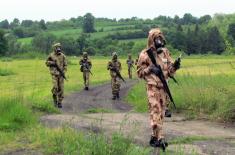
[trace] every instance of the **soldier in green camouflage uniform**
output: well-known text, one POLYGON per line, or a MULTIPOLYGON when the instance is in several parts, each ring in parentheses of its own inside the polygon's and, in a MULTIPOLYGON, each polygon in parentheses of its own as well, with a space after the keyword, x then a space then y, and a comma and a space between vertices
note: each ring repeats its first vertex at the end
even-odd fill
POLYGON ((88 56, 87 52, 84 52, 83 54, 83 58, 81 59, 79 63, 81 66, 80 70, 82 71, 80 72, 83 72, 84 85, 84 87, 85 85, 84 90, 89 90, 89 80, 90 70, 92 66, 92 64, 88 57, 88 56))
POLYGON ((121 70, 121 64, 117 57, 117 53, 115 51, 112 55, 112 60, 108 62, 107 69, 110 70, 111 81, 112 93, 113 97, 112 99, 114 100, 119 99, 119 95, 120 87, 121 86, 119 80, 119 79, 116 72, 111 69, 115 69, 114 68, 120 72, 121 70))
POLYGON ((131 57, 131 54, 128 54, 128 58, 126 62, 128 66, 128 71, 129 79, 132 79, 132 68, 135 68, 133 66, 134 62, 131 57))
POLYGON ((62 53, 61 44, 59 43, 57 43, 53 45, 53 51, 48 57, 46 61, 46 65, 49 67, 52 78, 53 87, 51 91, 52 91, 53 98, 54 102, 54 105, 59 108, 62 108, 62 101, 64 97, 64 77, 61 75, 60 70, 63 74, 64 73, 67 71, 67 63, 65 55, 62 53))

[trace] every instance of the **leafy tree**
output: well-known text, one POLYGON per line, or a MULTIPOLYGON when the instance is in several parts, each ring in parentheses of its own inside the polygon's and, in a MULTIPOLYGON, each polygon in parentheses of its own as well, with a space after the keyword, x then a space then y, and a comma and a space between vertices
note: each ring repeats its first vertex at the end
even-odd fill
POLYGON ((14 36, 16 35, 10 34, 6 37, 8 44, 7 42, 8 46, 8 50, 7 55, 12 55, 18 53, 22 51, 21 48, 21 43, 17 42, 17 38, 14 36))
POLYGON ((44 19, 40 20, 39 25, 42 30, 46 30, 47 28, 47 27, 44 20, 42 20, 44 19))
POLYGON ((7 41, 5 37, 5 32, 2 30, 0 30, 0 55, 5 55, 5 54, 7 51, 7 41))
POLYGON ((212 27, 210 30, 209 28, 208 37, 208 42, 210 51, 211 51, 216 54, 221 54, 225 49, 225 43, 217 27, 215 26, 216 27, 212 27))
POLYGON ((173 47, 179 50, 185 51, 186 50, 185 45, 186 47, 185 43, 186 45, 185 41, 186 43, 186 37, 184 33, 181 25, 180 24, 177 26, 177 30, 175 31, 176 30, 172 30, 168 33, 167 33, 166 37, 167 39, 173 47))
POLYGON ((21 26, 25 27, 29 27, 33 25, 33 21, 31 20, 24 20, 21 22, 21 26))
POLYGON ((89 35, 82 33, 77 40, 77 44, 79 49, 79 53, 82 53, 84 48, 88 47, 88 39, 89 35))
POLYGON ((106 46, 102 54, 105 56, 111 56, 113 52, 118 52, 119 54, 118 50, 121 50, 116 46, 112 45, 108 45, 107 48, 106 46))
POLYGON ((70 37, 62 37, 57 40, 62 44, 62 48, 65 53, 69 55, 79 55, 77 54, 78 52, 76 42, 76 40, 74 38, 70 37))
POLYGON ((20 26, 20 20, 18 18, 14 18, 14 20, 10 23, 10 27, 13 28, 20 26))
POLYGON ((47 53, 51 51, 52 44, 55 42, 56 38, 53 34, 47 33, 40 33, 40 34, 35 36, 32 41, 32 44, 34 48, 42 52, 43 52, 47 53))
POLYGON ((89 48, 85 48, 84 51, 85 52, 86 52, 90 55, 95 55, 96 53, 96 51, 94 47, 87 47, 89 48))
POLYGON ((6 19, 0 22, 0 28, 7 29, 9 29, 10 25, 7 19, 6 19))
POLYGON ((235 39, 235 23, 231 23, 233 24, 229 24, 227 34, 233 38, 234 41, 235 39))
POLYGON ((13 34, 20 38, 23 38, 24 36, 24 31, 22 27, 18 27, 13 29, 13 34))
POLYGON ((92 33, 96 31, 94 27, 95 19, 95 17, 90 13, 86 13, 88 14, 84 15, 83 20, 83 32, 86 33, 92 33))
POLYGON ((180 24, 180 17, 177 15, 175 15, 174 19, 173 19, 176 24, 180 24))
POLYGON ((198 23, 200 24, 207 23, 212 19, 210 15, 205 15, 203 16, 198 19, 198 23))
POLYGON ((197 18, 192 16, 190 13, 185 13, 187 14, 184 14, 182 21, 183 24, 195 24, 197 22, 197 18))

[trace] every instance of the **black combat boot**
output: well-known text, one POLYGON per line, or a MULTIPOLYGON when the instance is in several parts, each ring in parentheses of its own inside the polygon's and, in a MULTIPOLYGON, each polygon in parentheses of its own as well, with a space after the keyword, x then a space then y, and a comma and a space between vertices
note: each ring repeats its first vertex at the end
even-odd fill
POLYGON ((166 139, 161 138, 163 139, 158 140, 157 137, 154 137, 152 135, 149 144, 150 142, 150 146, 154 147, 158 147, 162 149, 163 151, 164 153, 167 146, 168 148, 168 143, 164 140, 166 139))
POLYGON ((151 136, 151 138, 149 142, 150 146, 155 147, 157 147, 155 146, 160 144, 158 144, 158 140, 157 137, 151 136))
POLYGON ((56 107, 58 107, 57 98, 57 96, 55 95, 53 95, 53 100, 55 108, 56 107))
POLYGON ((166 142, 164 138, 159 140, 158 139, 159 144, 160 145, 155 147, 159 147, 162 148, 162 149, 164 153, 167 146, 168 148, 168 143, 166 142))
POLYGON ((172 115, 170 110, 168 109, 166 109, 165 112, 165 117, 171 117, 171 115, 172 115))
POLYGON ((58 102, 58 108, 62 108, 62 103, 58 102))

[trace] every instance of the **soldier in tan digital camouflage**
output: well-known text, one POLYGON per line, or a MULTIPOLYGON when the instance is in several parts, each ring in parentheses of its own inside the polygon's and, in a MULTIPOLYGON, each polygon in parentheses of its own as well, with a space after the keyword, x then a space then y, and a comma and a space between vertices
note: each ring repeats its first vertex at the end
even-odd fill
POLYGON ((132 79, 132 68, 134 68, 133 63, 134 65, 134 62, 131 57, 131 54, 128 54, 128 58, 126 62, 128 66, 128 73, 129 79, 132 79))
POLYGON ((84 90, 89 90, 89 77, 91 73, 91 70, 90 72, 92 65, 92 64, 89 58, 88 59, 88 55, 87 52, 84 52, 83 54, 83 58, 81 59, 79 63, 81 67, 80 66, 80 71, 83 72, 84 88, 84 90))
POLYGON ((164 86, 159 77, 160 69, 153 65, 152 61, 147 53, 148 49, 150 49, 155 58, 158 65, 160 65, 162 71, 166 80, 168 80, 168 77, 173 75, 176 71, 176 70, 180 68, 180 61, 174 62, 167 48, 165 48, 165 39, 160 29, 156 28, 151 30, 150 30, 149 34, 148 39, 147 49, 145 49, 140 53, 137 65, 137 73, 139 78, 143 78, 146 82, 146 87, 148 100, 148 104, 150 116, 150 121, 152 129, 152 135, 150 141, 150 145, 154 147, 161 147, 164 151, 168 144, 164 139, 163 128, 163 121, 167 104, 169 100, 169 97, 164 88, 164 86))
POLYGON ((53 51, 48 57, 46 61, 46 65, 49 67, 52 78, 53 87, 51 91, 52 91, 53 98, 54 102, 54 105, 59 108, 62 108, 62 101, 64 97, 64 81, 65 75, 64 75, 67 70, 67 63, 65 55, 62 52, 61 44, 59 43, 57 43, 53 45, 53 51))
POLYGON ((120 95, 119 97, 120 85, 121 87, 119 80, 118 74, 119 74, 122 68, 121 69, 121 64, 119 60, 118 59, 117 54, 115 51, 112 55, 112 60, 108 62, 107 69, 110 70, 111 81, 112 93, 113 97, 111 98, 114 100, 119 99, 120 95))

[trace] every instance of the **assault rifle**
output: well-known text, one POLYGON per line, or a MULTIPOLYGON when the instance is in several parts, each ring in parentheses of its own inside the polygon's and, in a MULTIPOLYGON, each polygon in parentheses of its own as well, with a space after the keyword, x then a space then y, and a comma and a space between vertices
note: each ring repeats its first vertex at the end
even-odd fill
POLYGON ((66 80, 67 80, 67 79, 64 73, 60 68, 56 62, 56 61, 55 61, 51 58, 48 59, 56 63, 53 64, 53 65, 50 66, 55 67, 62 77, 66 80))
POLYGON ((120 73, 116 68, 111 66, 110 69, 110 70, 115 72, 120 79, 124 82, 125 82, 124 78, 122 77, 120 73))
POLYGON ((87 62, 83 62, 82 65, 84 67, 88 70, 91 75, 93 75, 88 66, 88 63, 87 62))
POLYGON ((158 75, 158 77, 162 83, 164 88, 170 99, 170 100, 173 104, 175 109, 176 109, 176 105, 175 104, 169 88, 164 76, 163 72, 160 65, 158 64, 157 63, 157 62, 153 54, 153 52, 152 48, 149 48, 147 51, 147 53, 150 59, 154 66, 158 68, 159 70, 159 74, 155 74, 157 77, 158 75))

